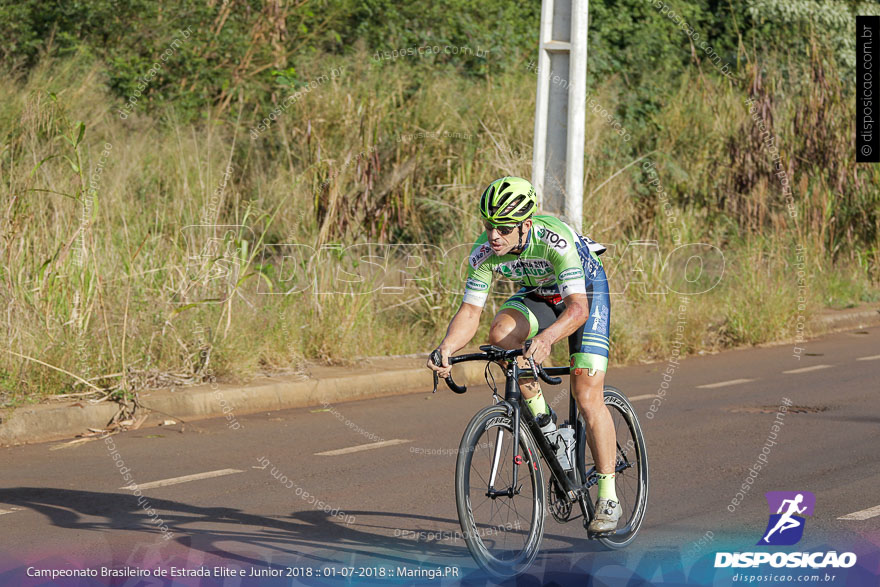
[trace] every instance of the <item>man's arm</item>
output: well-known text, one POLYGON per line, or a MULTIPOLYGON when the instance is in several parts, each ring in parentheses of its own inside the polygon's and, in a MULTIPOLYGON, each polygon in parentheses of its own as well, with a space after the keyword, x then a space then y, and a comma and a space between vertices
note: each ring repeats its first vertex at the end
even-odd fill
POLYGON ((462 348, 472 340, 477 331, 482 310, 482 307, 463 302, 448 326, 446 335, 438 348, 441 353, 442 367, 435 366, 429 357, 427 364, 429 368, 438 372, 441 377, 447 377, 451 370, 448 360, 449 356, 462 348))
POLYGON ((570 335, 586 322, 589 316, 589 302, 586 294, 578 293, 571 293, 564 299, 566 308, 553 324, 532 339, 528 352, 524 354, 525 358, 532 357, 537 363, 541 363, 549 356, 552 344, 570 335))
POLYGON ((455 315, 449 325, 446 336, 439 346, 441 349, 448 349, 450 355, 462 348, 476 335, 482 310, 482 307, 463 302, 455 315))

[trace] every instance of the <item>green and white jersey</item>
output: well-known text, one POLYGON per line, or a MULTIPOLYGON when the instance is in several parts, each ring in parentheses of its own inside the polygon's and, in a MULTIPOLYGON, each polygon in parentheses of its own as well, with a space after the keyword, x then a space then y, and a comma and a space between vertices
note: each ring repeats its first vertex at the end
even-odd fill
POLYGON ((597 255, 605 251, 605 247, 579 234, 564 222, 552 216, 534 215, 532 228, 525 236, 525 248, 521 254, 496 255, 489 244, 486 231, 481 234, 471 252, 463 302, 482 307, 486 303, 493 271, 526 287, 535 287, 541 295, 560 294, 563 298, 573 293, 586 293, 587 284, 596 274, 601 263, 597 255))

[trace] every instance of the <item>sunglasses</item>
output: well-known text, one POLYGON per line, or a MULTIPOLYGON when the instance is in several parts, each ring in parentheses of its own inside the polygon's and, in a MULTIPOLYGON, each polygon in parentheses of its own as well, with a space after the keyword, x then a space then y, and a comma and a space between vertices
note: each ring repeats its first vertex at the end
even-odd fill
POLYGON ((492 229, 496 230, 499 234, 503 235, 507 235, 514 231, 518 227, 522 226, 522 222, 514 225, 500 225, 496 226, 488 222, 484 222, 484 226, 487 233, 492 229))

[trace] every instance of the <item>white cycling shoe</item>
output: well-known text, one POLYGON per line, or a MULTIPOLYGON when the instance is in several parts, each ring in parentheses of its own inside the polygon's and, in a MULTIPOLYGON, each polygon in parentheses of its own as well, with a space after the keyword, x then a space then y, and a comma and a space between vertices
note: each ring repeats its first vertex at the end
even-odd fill
POLYGON ((619 519, 622 514, 622 510, 618 501, 606 498, 599 498, 596 503, 594 516, 588 527, 588 532, 599 533, 605 533, 610 532, 616 529, 619 519))

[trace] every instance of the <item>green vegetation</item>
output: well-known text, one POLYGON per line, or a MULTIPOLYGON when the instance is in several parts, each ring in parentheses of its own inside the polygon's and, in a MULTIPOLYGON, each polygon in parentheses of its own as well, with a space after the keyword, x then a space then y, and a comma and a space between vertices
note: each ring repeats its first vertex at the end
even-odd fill
MULTIPOLYGON (((155 1, 70 3, 26 1, 0 5, 0 32, 5 39, 0 97, 0 257, 0 296, 7 310, 0 319, 6 334, 0 355, 0 406, 101 390, 123 398, 140 389, 303 370, 309 361, 344 362, 357 357, 430 351, 459 303, 466 246, 481 230, 473 209, 481 187, 502 173, 530 177, 535 77, 530 67, 539 6, 495 0, 477 5, 463 0, 405 7, 383 1, 285 4, 184 1, 173 8, 155 1), (436 46, 460 51, 398 56, 391 51, 436 46)), ((632 136, 625 142, 605 116, 588 112, 584 233, 612 247, 605 259, 613 292, 612 363, 669 357, 682 292, 691 293, 683 336, 684 353, 794 338, 799 318, 813 334, 821 330, 817 312, 879 300, 880 168, 855 164, 851 138, 854 113, 841 14, 853 14, 855 3, 829 3, 811 28, 797 15, 809 1, 667 2, 712 44, 716 62, 651 1, 591 1, 590 98, 632 136), (675 246, 707 242, 701 280, 675 246), (788 42, 795 23, 798 43, 788 42)), ((498 283, 485 313, 497 310, 511 286, 498 283)))

